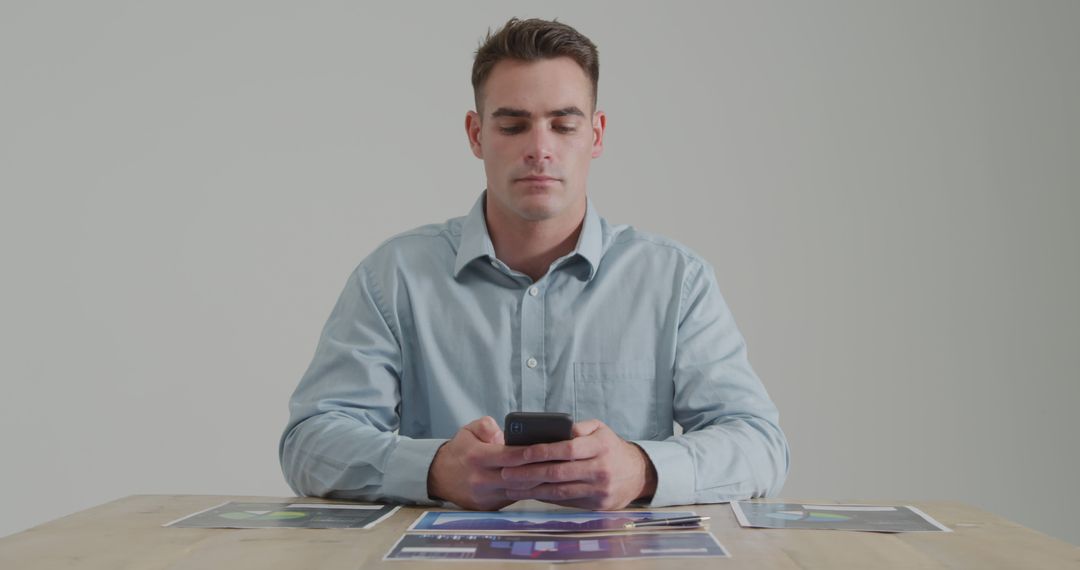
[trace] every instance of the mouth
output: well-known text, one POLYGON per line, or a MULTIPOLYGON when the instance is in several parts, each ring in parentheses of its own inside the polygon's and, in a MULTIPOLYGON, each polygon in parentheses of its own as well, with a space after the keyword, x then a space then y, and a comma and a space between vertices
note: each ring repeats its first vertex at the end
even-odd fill
POLYGON ((538 175, 534 175, 516 179, 520 182, 535 183, 548 183, 558 181, 558 179, 553 177, 538 175))

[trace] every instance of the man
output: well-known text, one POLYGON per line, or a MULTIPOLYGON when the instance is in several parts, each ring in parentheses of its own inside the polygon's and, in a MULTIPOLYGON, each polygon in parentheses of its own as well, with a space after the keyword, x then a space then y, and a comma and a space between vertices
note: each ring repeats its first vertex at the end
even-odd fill
POLYGON ((297 494, 416 503, 447 501, 469 509, 498 509, 520 499, 536 499, 562 505, 613 510, 638 501, 656 506, 722 501, 774 494, 781 488, 788 469, 788 450, 775 407, 747 361, 745 346, 706 262, 678 243, 602 220, 585 196, 589 162, 601 154, 607 117, 596 109, 598 66, 596 46, 573 28, 557 22, 512 19, 478 49, 472 72, 477 111, 467 113, 465 125, 472 152, 483 161, 488 185, 468 216, 413 230, 388 240, 362 261, 349 280, 324 329, 314 359, 291 400, 291 417, 279 449, 285 477, 297 494), (529 446, 505 446, 498 420, 511 411, 571 412, 576 422, 570 441, 529 446), (673 420, 685 431, 674 436, 673 420))

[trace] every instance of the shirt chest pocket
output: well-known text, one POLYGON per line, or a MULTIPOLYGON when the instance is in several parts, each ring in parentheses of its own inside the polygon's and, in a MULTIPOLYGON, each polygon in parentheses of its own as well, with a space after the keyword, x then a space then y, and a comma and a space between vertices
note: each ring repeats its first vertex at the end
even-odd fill
POLYGON ((598 419, 610 427, 621 437, 628 440, 645 440, 653 438, 658 432, 655 364, 650 361, 630 361, 626 362, 574 362, 574 421, 598 419))

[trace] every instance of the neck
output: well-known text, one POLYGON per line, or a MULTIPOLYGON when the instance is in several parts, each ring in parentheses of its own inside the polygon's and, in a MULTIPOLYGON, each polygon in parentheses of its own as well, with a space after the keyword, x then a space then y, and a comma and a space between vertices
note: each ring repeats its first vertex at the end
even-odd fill
POLYGON ((512 269, 525 274, 536 281, 546 274, 551 264, 557 259, 568 254, 575 248, 584 222, 585 208, 584 202, 567 215, 539 221, 523 220, 494 206, 489 195, 485 202, 485 216, 488 229, 497 257, 512 269))

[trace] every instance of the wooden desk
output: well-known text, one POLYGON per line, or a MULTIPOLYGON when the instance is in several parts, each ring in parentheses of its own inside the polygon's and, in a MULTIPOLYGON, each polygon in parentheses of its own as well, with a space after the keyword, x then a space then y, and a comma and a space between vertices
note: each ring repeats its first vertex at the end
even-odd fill
MULTIPOLYGON (((0 568, 14 570, 80 568, 111 570, 126 569, 204 570, 221 568, 282 569, 294 570, 392 567, 399 570, 446 568, 445 563, 403 561, 383 562, 382 557, 424 508, 404 508, 372 530, 251 529, 239 530, 164 528, 159 525, 226 501, 292 501, 288 498, 207 496, 131 496, 71 515, 0 540, 0 568)), ((956 532, 891 534, 837 531, 740 529, 728 505, 694 505, 697 513, 711 516, 710 530, 732 554, 733 558, 695 561, 668 559, 629 561, 618 564, 618 568, 682 568, 704 566, 735 569, 858 569, 862 570, 913 569, 1080 569, 1080 549, 981 510, 955 502, 846 501, 851 502, 914 504, 956 532)), ((536 568, 542 564, 484 563, 482 568, 536 568)), ((615 568, 610 562, 574 563, 573 568, 615 568)), ((550 507, 541 503, 520 503, 517 507, 545 509, 550 507)), ((831 504, 837 501, 811 500, 806 504, 831 504)), ((452 566, 468 569, 469 563, 452 566)))

